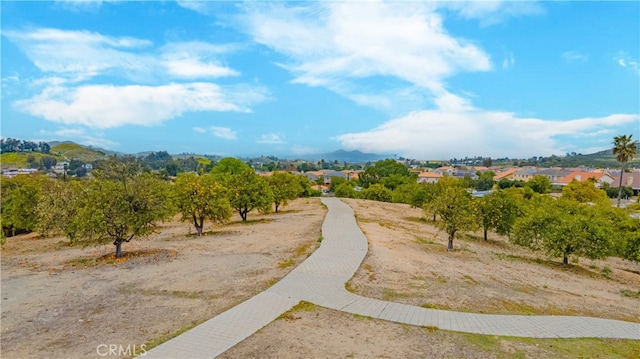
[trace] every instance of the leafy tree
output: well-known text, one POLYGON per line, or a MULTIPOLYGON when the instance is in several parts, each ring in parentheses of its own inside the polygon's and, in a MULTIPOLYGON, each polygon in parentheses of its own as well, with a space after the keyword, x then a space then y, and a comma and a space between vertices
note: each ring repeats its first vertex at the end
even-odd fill
POLYGON ((430 202, 426 204, 425 211, 436 215, 440 218, 436 222, 436 226, 445 231, 448 236, 448 242, 447 251, 453 251, 453 242, 456 234, 460 231, 471 230, 476 227, 473 217, 472 199, 470 193, 465 189, 458 185, 445 185, 441 187, 441 192, 430 202))
POLYGON ((76 216, 80 205, 79 199, 83 191, 84 182, 78 181, 64 181, 57 179, 49 179, 42 184, 42 189, 39 194, 36 210, 37 210, 38 222, 37 228, 43 237, 52 232, 58 232, 62 233, 71 240, 72 245, 76 240, 77 225, 76 216))
POLYGON ((402 177, 407 177, 416 181, 418 177, 414 174, 410 173, 406 166, 392 159, 387 159, 383 161, 379 161, 373 165, 367 168, 364 172, 360 173, 358 179, 360 186, 367 188, 371 185, 381 182, 383 178, 390 177, 387 179, 387 183, 391 186, 396 186, 402 183, 397 176, 402 177))
POLYGON ((3 230, 7 236, 11 236, 21 232, 29 232, 36 229, 38 220, 36 207, 37 209, 38 198, 42 185, 46 178, 42 176, 34 176, 20 175, 13 178, 3 178, 1 182, 1 203, 0 208, 2 216, 2 226, 3 230))
POLYGON ((488 230, 495 230, 499 234, 504 235, 509 233, 513 224, 521 212, 515 199, 502 191, 496 191, 475 200, 476 217, 484 233, 484 240, 487 241, 487 234, 488 230))
POLYGON ((252 169, 249 165, 238 159, 230 157, 227 157, 222 159, 212 167, 211 173, 215 175, 224 174, 237 175, 243 173, 248 169, 252 169))
POLYGON ((574 180, 562 189, 562 198, 571 199, 581 203, 587 203, 608 204, 609 202, 606 192, 596 187, 594 179, 588 179, 587 181, 581 182, 574 179, 574 180))
POLYGON ((344 181, 337 186, 334 192, 336 197, 345 198, 357 198, 358 194, 354 187, 353 183, 349 181, 344 181))
POLYGON ((192 172, 179 174, 176 179, 172 189, 174 202, 178 210, 181 214, 182 221, 192 222, 197 232, 197 236, 202 236, 205 220, 216 223, 225 223, 231 216, 233 210, 229 202, 229 195, 228 190, 217 181, 214 176, 210 174, 204 175, 197 175, 192 172))
POLYGON ((343 177, 335 176, 334 176, 330 178, 330 186, 329 191, 334 192, 338 185, 339 185, 342 183, 347 182, 347 179, 343 177))
POLYGON ((625 165, 628 161, 632 160, 637 152, 637 141, 633 141, 632 138, 633 134, 629 135, 622 135, 614 137, 613 146, 613 153, 616 157, 617 161, 621 164, 621 170, 619 186, 619 191, 617 205, 618 209, 620 207, 620 203, 622 196, 622 181, 625 165))
POLYGON ((307 176, 302 175, 298 175, 297 177, 300 188, 300 193, 299 191, 298 197, 309 197, 313 194, 312 193, 311 183, 307 176))
POLYGON ((275 171, 267 180, 273 194, 273 200, 275 207, 275 212, 277 213, 280 206, 285 207, 288 203, 288 201, 298 198, 302 190, 299 179, 296 175, 286 172, 275 171))
MULTIPOLYGON (((613 199, 618 197, 620 188, 612 187, 607 183, 602 184, 602 190, 604 190, 609 198, 613 199)), ((633 190, 631 187, 623 186, 622 189, 622 198, 630 198, 633 194, 633 190)))
POLYGON ((491 190, 496 182, 492 179, 495 175, 496 174, 490 171, 486 171, 488 172, 479 173, 479 178, 474 181, 473 182, 473 186, 476 190, 480 191, 484 191, 491 190))
POLYGON ((158 222, 167 218, 173 212, 167 202, 169 195, 168 184, 148 173, 143 174, 134 174, 117 180, 111 179, 95 179, 87 182, 84 189, 84 193, 80 198, 78 211, 74 218, 77 242, 87 245, 92 244, 96 245, 111 242, 115 245, 115 258, 122 258, 122 244, 131 241, 133 238, 150 234, 158 222))
POLYGON ((380 183, 376 183, 363 190, 363 196, 365 199, 378 201, 383 202, 392 202, 392 191, 380 183))
POLYGON ((611 238, 613 234, 611 223, 599 213, 601 207, 595 206, 588 206, 581 204, 576 201, 563 198, 556 200, 546 197, 540 197, 535 201, 536 205, 530 207, 526 215, 516 220, 510 240, 516 244, 528 247, 535 250, 544 250, 550 257, 563 257, 563 264, 568 266, 568 259, 570 255, 583 256, 592 259, 604 258, 611 253, 611 238))
MULTIPOLYGON (((269 212, 274 201, 272 191, 267 181, 262 177, 255 173, 256 172, 247 165, 238 167, 230 166, 225 166, 225 170, 230 172, 220 172, 223 184, 230 190, 230 202, 232 206, 239 214, 244 222, 247 220, 247 214, 256 209, 263 213, 269 212)), ((218 165, 213 168, 213 173, 218 173, 217 169, 218 165)))
POLYGON ((549 179, 545 176, 541 175, 535 175, 530 181, 526 182, 525 186, 531 188, 535 192, 541 194, 545 194, 551 192, 551 183, 549 179))
POLYGON ((57 161, 55 157, 49 156, 42 156, 40 160, 42 167, 43 167, 47 170, 56 165, 57 161))

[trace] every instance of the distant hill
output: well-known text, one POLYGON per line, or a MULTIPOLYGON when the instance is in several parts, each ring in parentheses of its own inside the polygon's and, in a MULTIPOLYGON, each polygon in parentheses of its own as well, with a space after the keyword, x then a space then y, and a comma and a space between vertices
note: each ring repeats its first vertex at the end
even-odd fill
POLYGON ((351 163, 372 162, 392 157, 394 156, 368 153, 364 153, 360 151, 356 150, 350 151, 342 150, 338 150, 333 152, 315 155, 308 156, 307 160, 317 161, 322 159, 333 162, 334 161, 351 163))
POLYGON ((73 159, 81 161, 85 163, 107 158, 108 154, 104 151, 80 145, 69 141, 63 142, 51 142, 50 144, 51 148, 50 153, 66 160, 71 160, 73 159))

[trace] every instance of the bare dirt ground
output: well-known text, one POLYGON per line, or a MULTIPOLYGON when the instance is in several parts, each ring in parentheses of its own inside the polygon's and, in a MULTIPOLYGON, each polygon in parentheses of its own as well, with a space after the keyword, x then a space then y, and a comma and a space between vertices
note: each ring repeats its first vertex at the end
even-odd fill
MULTIPOLYGON (((127 244, 123 250, 138 253, 137 257, 121 263, 107 264, 102 259, 97 266, 94 260, 112 252, 113 246, 85 249, 71 248, 59 243, 62 238, 36 239, 31 236, 9 238, 2 254, 2 358, 47 357, 64 358, 97 357, 96 348, 99 344, 138 345, 155 341, 210 318, 259 292, 275 282, 303 260, 316 247, 325 210, 317 199, 301 199, 286 207, 284 213, 261 216, 254 214, 249 219, 264 219, 247 224, 235 223, 215 228, 211 235, 201 238, 187 236, 188 224, 167 223, 157 236, 127 244)), ((587 315, 640 322, 640 299, 634 296, 640 289, 640 266, 613 258, 595 262, 583 259, 564 269, 557 261, 513 246, 503 238, 492 235, 486 244, 478 234, 455 240, 455 252, 446 253, 446 237, 424 220, 421 211, 404 205, 357 200, 345 200, 355 211, 358 223, 369 239, 369 254, 347 287, 354 292, 376 298, 430 307, 491 313, 587 315)), ((387 358, 475 358, 640 357, 637 342, 629 341, 587 339, 567 340, 552 339, 542 340, 474 335, 415 327, 356 316, 310 305, 291 311, 222 355, 226 358, 334 358, 338 357, 387 358)))
MULTIPOLYGON (((594 262, 584 259, 564 269, 559 262, 509 244, 505 238, 492 235, 486 244, 479 233, 454 241, 455 252, 446 252, 446 236, 424 220, 421 210, 404 205, 358 200, 342 199, 354 209, 360 227, 369 239, 369 253, 354 277, 347 285, 348 289, 360 294, 381 299, 436 308, 489 313, 568 315, 583 315, 639 322, 640 298, 622 295, 622 290, 640 291, 640 267, 636 264, 622 261, 615 258, 594 262), (604 267, 610 268, 609 280, 601 274, 604 267)), ((607 339, 538 339, 502 337, 459 333, 416 327, 363 317, 310 305, 291 311, 223 354, 222 358, 503 358, 625 358, 640 357, 640 345, 635 341, 607 339)))
POLYGON ((294 266, 300 263, 317 247, 326 210, 318 198, 296 200, 276 214, 262 215, 249 212, 249 223, 242 223, 235 216, 232 223, 219 227, 205 226, 205 231, 213 231, 200 238, 189 235, 189 224, 176 221, 164 224, 159 232, 146 239, 136 239, 123 245, 123 252, 138 255, 120 263, 109 259, 115 247, 111 245, 83 249, 66 245, 67 241, 63 237, 39 239, 34 234, 9 238, 2 252, 1 358, 78 358, 101 357, 96 348, 102 344, 134 347, 157 341, 208 319, 264 290, 288 273, 294 266))

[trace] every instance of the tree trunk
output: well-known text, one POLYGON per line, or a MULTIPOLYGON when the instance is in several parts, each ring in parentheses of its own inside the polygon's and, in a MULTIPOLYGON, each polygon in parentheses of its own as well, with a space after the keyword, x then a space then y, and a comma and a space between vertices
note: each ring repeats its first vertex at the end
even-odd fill
POLYGON ((566 266, 568 265, 568 255, 565 253, 563 257, 563 265, 566 266))
POLYGON ((487 229, 484 229, 484 241, 487 241, 487 229))
POLYGON ((247 219, 247 215, 248 211, 244 210, 240 211, 240 216, 241 214, 242 221, 246 221, 247 219))
POLYGON ((620 208, 621 197, 622 193, 622 186, 624 170, 624 166, 622 166, 620 176, 619 187, 619 191, 617 203, 617 208, 620 208))
POLYGON ((453 242, 455 234, 456 233, 450 233, 448 239, 448 244, 447 251, 453 251, 453 242))
POLYGON ((275 205, 275 213, 278 213, 279 203, 276 202, 275 205))
POLYGON ((204 219, 202 218, 199 219, 199 222, 195 215, 193 215, 194 227, 195 227, 197 232, 197 236, 202 236, 203 230, 203 225, 204 219))
POLYGON ((121 258, 122 256, 122 251, 121 247, 123 242, 123 240, 119 239, 117 240, 116 241, 116 250, 115 257, 117 258, 121 258))

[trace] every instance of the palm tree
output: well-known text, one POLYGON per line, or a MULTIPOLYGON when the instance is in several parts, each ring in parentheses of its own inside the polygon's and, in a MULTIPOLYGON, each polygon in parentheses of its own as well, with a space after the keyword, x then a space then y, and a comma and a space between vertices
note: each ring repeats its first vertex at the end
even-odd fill
POLYGON ((617 161, 621 163, 621 169, 620 178, 618 199, 617 206, 619 209, 621 200, 622 188, 622 181, 624 170, 625 163, 633 159, 634 156, 637 152, 637 141, 632 141, 632 134, 630 135, 622 135, 614 137, 613 148, 613 153, 616 157, 617 161))

